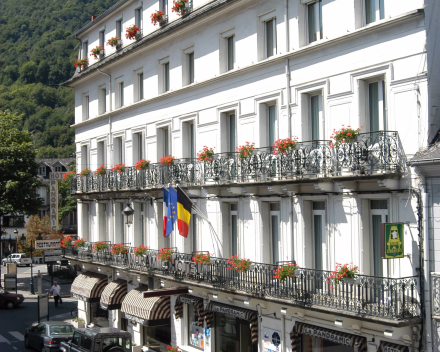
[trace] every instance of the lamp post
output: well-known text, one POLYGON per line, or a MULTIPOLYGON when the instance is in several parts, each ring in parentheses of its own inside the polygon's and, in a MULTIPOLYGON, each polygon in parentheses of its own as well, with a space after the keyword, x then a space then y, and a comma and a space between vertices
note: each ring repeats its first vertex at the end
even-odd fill
MULTIPOLYGON (((18 235, 19 233, 17 229, 16 228, 13 232, 15 236, 16 239, 16 243, 18 239, 18 235)), ((11 246, 11 242, 9 239, 9 249, 11 246)), ((15 249, 17 249, 16 251, 18 252, 18 248, 15 249)), ((17 247, 17 245, 15 246, 17 247)))
MULTIPOLYGON (((34 290, 33 275, 33 252, 34 248, 31 241, 29 248, 29 250, 31 254, 31 269, 30 288, 30 294, 35 294, 34 290)), ((20 240, 22 246, 25 247, 26 245, 26 236, 23 234, 22 233, 20 240)), ((43 239, 40 233, 36 240, 41 240, 43 239)))
MULTIPOLYGON (((128 227, 133 223, 133 217, 134 211, 131 207, 130 204, 127 204, 126 208, 123 211, 124 214, 126 218, 126 222, 125 222, 128 227)), ((124 242, 129 242, 125 240, 124 238, 124 242)))

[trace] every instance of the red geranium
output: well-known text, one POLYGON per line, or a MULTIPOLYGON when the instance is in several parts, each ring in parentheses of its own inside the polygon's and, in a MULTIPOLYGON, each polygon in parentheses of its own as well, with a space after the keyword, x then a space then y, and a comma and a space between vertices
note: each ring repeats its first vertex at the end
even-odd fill
POLYGON ((114 244, 111 249, 111 254, 117 255, 122 254, 126 254, 128 251, 128 249, 122 244, 114 244))
POLYGON ((188 3, 188 0, 174 0, 173 3, 172 11, 175 12, 176 12, 181 16, 187 13, 188 10, 185 5, 188 3))
POLYGON ((90 56, 94 56, 95 60, 96 59, 99 57, 100 53, 104 51, 104 50, 103 46, 98 46, 94 48, 91 51, 91 52, 90 56))
POLYGON ((173 165, 175 161, 175 157, 171 156, 165 156, 167 157, 160 158, 159 161, 161 164, 166 165, 173 165))
POLYGON ((136 163, 135 168, 136 170, 140 170, 145 169, 149 166, 150 162, 149 160, 142 159, 136 163))
POLYGON ((151 22, 155 25, 159 22, 163 20, 164 20, 165 11, 160 11, 156 10, 155 12, 151 14, 151 22))
POLYGON ((122 39, 119 37, 113 37, 108 40, 106 45, 110 45, 111 47, 115 47, 121 42, 118 42, 122 39))
POLYGON ((70 245, 73 240, 71 236, 68 236, 64 237, 61 241, 61 247, 66 248, 70 245))
POLYGON ((364 126, 360 126, 360 128, 354 129, 353 129, 349 126, 345 127, 342 124, 342 128, 339 130, 334 129, 332 134, 330 138, 334 140, 335 142, 336 143, 330 142, 330 147, 334 148, 339 146, 339 144, 347 143, 352 142, 360 133, 360 129, 364 126))
MULTIPOLYGON (((339 263, 336 263, 336 267, 334 271, 331 272, 327 281, 329 285, 330 281, 334 281, 337 286, 340 283, 345 279, 355 279, 358 273, 358 266, 354 266, 353 263, 343 265, 339 263)), ((332 287, 330 286, 330 288, 334 288, 332 287)))
POLYGON ((126 29, 126 38, 128 39, 132 39, 136 37, 136 32, 139 32, 140 34, 140 29, 139 27, 135 25, 132 25, 126 29))
POLYGON ((142 245, 140 245, 134 249, 135 256, 137 257, 142 256, 148 251, 149 247, 142 245))
POLYGON ((251 155, 255 147, 254 148, 255 143, 252 143, 246 142, 246 144, 242 146, 237 147, 236 150, 239 154, 239 159, 242 160, 246 159, 249 155, 251 155))
POLYGON ((195 263, 204 264, 210 264, 210 260, 211 258, 209 253, 207 254, 202 253, 198 252, 196 252, 192 259, 195 263))
POLYGON ((74 243, 74 245, 73 245, 75 249, 79 249, 79 248, 83 247, 86 241, 85 239, 81 238, 79 239, 77 239, 74 243))
POLYGON ((91 174, 91 170, 87 167, 83 169, 80 174, 81 177, 87 176, 91 174))
POLYGON ((285 154, 289 151, 293 151, 296 147, 297 142, 297 137, 293 137, 291 138, 279 139, 273 143, 273 155, 285 154))
POLYGON ((237 254, 236 256, 232 256, 228 258, 228 264, 231 264, 231 267, 226 268, 229 270, 234 270, 238 272, 246 272, 249 270, 250 266, 253 263, 248 259, 244 259, 238 258, 237 254))
POLYGON ((125 164, 121 163, 117 164, 112 168, 113 173, 115 171, 117 171, 119 173, 120 173, 124 172, 126 167, 125 168, 125 164))
POLYGON ((212 161, 211 158, 214 154, 214 152, 213 148, 209 148, 206 146, 204 146, 202 150, 197 154, 197 160, 200 161, 212 161))
POLYGON ((83 59, 76 59, 74 65, 77 68, 81 68, 79 69, 86 68, 88 64, 88 59, 87 57, 83 59))
POLYGON ((281 281, 285 281, 288 277, 293 277, 294 275, 294 271, 298 269, 300 267, 295 263, 291 263, 289 262, 283 265, 278 265, 278 266, 277 270, 274 270, 274 274, 273 278, 281 281))
POLYGON ((108 249, 108 243, 103 241, 97 241, 93 246, 93 250, 96 252, 102 251, 103 250, 108 249))
POLYGON ((101 165, 95 172, 96 176, 97 175, 103 176, 101 175, 106 175, 107 169, 104 165, 101 165))
POLYGON ((76 175, 76 172, 74 171, 70 171, 63 174, 63 179, 64 181, 68 180, 75 175, 76 175))
POLYGON ((159 250, 158 257, 161 261, 170 261, 168 260, 174 261, 174 259, 172 259, 172 254, 175 253, 172 249, 168 248, 162 248, 159 250))
POLYGON ((178 346, 176 347, 175 347, 168 345, 167 348, 168 351, 173 352, 181 352, 181 351, 178 346))

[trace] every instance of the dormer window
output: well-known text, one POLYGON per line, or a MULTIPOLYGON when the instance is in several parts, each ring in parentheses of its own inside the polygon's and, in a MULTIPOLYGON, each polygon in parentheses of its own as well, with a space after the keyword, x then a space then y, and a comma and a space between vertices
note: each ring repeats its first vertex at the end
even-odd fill
POLYGON ((62 166, 55 166, 55 172, 62 172, 62 166))
POLYGON ((87 40, 83 42, 82 49, 82 57, 83 59, 88 58, 88 42, 87 40))
POLYGON ((46 176, 46 166, 40 166, 38 169, 38 175, 41 176, 46 176))

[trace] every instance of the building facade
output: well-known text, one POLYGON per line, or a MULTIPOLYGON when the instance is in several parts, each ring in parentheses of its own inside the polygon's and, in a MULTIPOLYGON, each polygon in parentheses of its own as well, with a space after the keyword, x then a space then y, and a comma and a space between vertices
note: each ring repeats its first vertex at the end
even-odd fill
POLYGON ((426 251, 421 225, 422 196, 414 169, 406 163, 421 148, 426 147, 433 127, 429 110, 423 1, 359 0, 187 1, 182 16, 173 11, 171 1, 122 0, 74 34, 81 40, 79 59, 90 58, 87 66, 79 68, 66 85, 75 87, 75 116, 77 172, 89 168, 92 172, 72 179, 72 194, 78 198, 78 235, 87 241, 80 249, 68 248, 66 256, 84 269, 71 288, 79 299, 79 313, 89 324, 97 315, 99 323, 130 331, 137 346, 146 346, 152 351, 165 351, 168 344, 180 346, 183 351, 415 351, 433 348, 425 317, 426 281, 423 259, 426 251), (168 238, 163 236, 163 188, 181 186, 197 207, 192 216, 187 239, 174 230, 168 238), (398 223, 399 259, 383 259, 390 242, 384 242, 380 223, 398 223), (359 266, 356 281, 338 281, 331 277, 337 263, 359 266), (346 143, 335 143, 330 137, 346 126, 361 132, 346 143), (278 267, 294 263, 300 268, 283 282, 274 273, 278 267), (252 262, 244 272, 236 271, 227 260, 233 255, 252 262), (273 146, 278 140, 295 136, 295 144, 285 152, 278 153, 273 146), (110 254, 111 245, 123 243, 129 252, 121 255, 110 254), (216 153, 201 162, 197 154, 205 145, 216 153), (199 251, 211 256, 209 263, 197 264, 193 258, 199 251), (150 23, 150 16, 157 10, 166 12, 159 24, 150 23), (172 249, 171 260, 159 260, 161 247, 172 249), (140 30, 131 40, 124 35, 133 24, 140 30), (135 163, 143 159, 149 160, 148 168, 138 170, 135 163), (134 247, 149 246, 145 255, 136 256, 134 247), (89 53, 99 45, 105 49, 95 59, 89 53), (94 250, 96 242, 106 242, 109 249, 94 250), (169 166, 160 161, 167 155, 176 158, 169 166), (97 175, 93 172, 102 165, 107 171, 97 175), (252 152, 240 152, 242 146, 249 144, 252 152), (105 44, 115 37, 115 47, 105 44))

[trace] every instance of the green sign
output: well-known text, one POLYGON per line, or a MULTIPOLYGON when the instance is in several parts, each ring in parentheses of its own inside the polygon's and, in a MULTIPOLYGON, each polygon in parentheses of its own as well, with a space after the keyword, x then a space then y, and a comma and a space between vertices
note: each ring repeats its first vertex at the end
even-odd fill
POLYGON ((386 259, 404 258, 404 223, 385 223, 381 225, 383 234, 382 239, 382 257, 386 259))

